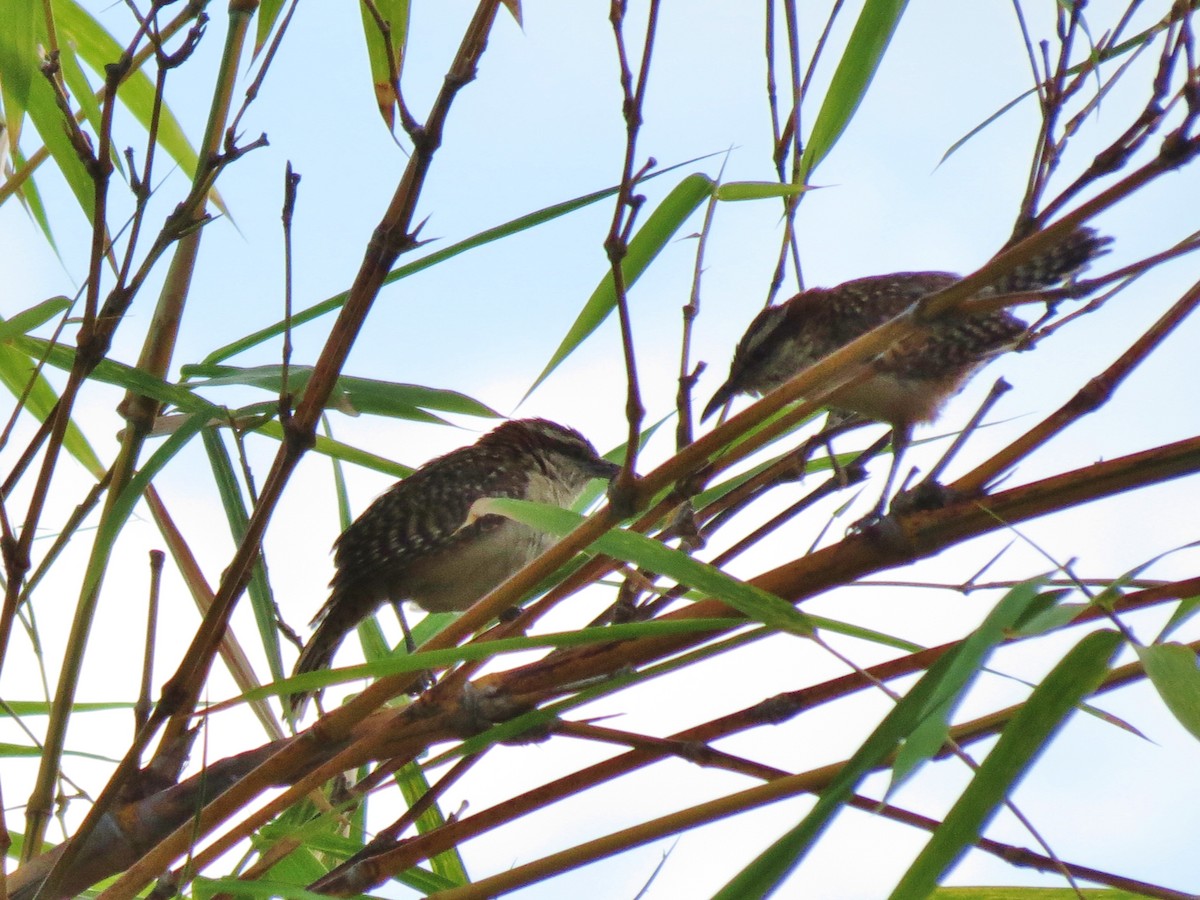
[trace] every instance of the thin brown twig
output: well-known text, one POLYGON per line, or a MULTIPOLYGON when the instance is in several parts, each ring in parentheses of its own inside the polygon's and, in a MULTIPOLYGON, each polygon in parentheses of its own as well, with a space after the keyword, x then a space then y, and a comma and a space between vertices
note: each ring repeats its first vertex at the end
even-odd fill
POLYGON ((284 185, 284 200, 281 218, 282 222, 284 249, 284 323, 281 366, 281 381, 278 412, 281 424, 286 427, 291 418, 293 399, 289 384, 289 368, 293 350, 292 341, 293 278, 292 225, 300 176, 294 172, 290 160, 286 166, 284 185))
POLYGON ((949 489, 970 497, 983 490, 987 484, 1044 445, 1053 437, 1081 418, 1102 407, 1126 378, 1159 346, 1200 303, 1200 282, 1197 282, 1105 371, 1089 380, 1068 402, 1024 435, 1002 449, 951 485, 949 489))
POLYGON ((637 455, 645 410, 640 395, 624 266, 635 220, 645 198, 634 193, 635 187, 655 163, 651 158, 640 171, 635 172, 637 142, 643 120, 644 103, 657 28, 660 0, 651 0, 640 67, 636 83, 629 63, 624 34, 625 0, 610 0, 610 17, 616 46, 623 99, 622 109, 626 127, 626 143, 621 180, 610 229, 604 245, 611 269, 620 327, 627 382, 626 415, 628 426, 626 457, 621 471, 612 484, 611 491, 614 498, 629 497, 635 489, 637 455))

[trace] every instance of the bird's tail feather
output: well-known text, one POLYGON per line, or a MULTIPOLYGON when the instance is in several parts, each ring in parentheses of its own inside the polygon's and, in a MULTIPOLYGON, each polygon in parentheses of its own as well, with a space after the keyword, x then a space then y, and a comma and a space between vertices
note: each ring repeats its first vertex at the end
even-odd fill
MULTIPOLYGON (((314 621, 319 622, 316 630, 304 647, 291 674, 298 675, 328 668, 335 653, 348 632, 364 617, 365 613, 344 603, 335 602, 338 598, 335 592, 314 621)), ((295 715, 300 715, 309 696, 320 691, 299 691, 288 696, 287 704, 295 715)))
POLYGON ((1038 256, 1019 266, 1003 277, 991 288, 996 294, 1018 293, 1039 290, 1057 285, 1082 271, 1094 260, 1107 252, 1112 238, 1100 235, 1091 227, 1080 227, 1071 232, 1065 239, 1038 256))

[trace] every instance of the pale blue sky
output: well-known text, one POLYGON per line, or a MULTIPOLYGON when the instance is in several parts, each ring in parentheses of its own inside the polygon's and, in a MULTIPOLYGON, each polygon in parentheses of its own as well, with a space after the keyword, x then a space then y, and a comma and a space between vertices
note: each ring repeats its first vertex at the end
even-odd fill
MULTIPOLYGON (((1030 76, 1010 3, 911 3, 882 70, 848 133, 817 174, 798 221, 809 285, 904 269, 972 270, 1008 237, 1037 124, 1035 107, 1026 102, 939 167, 947 146, 1028 86, 1030 76)), ((358 15, 348 4, 301 4, 291 35, 243 129, 248 138, 265 131, 272 143, 230 168, 219 184, 239 227, 221 221, 208 228, 176 363, 194 362, 229 339, 281 317, 280 211, 285 161, 302 175, 295 231, 297 308, 346 289, 405 161, 373 109, 358 15)), ((502 14, 475 83, 461 92, 421 201, 424 235, 443 245, 538 208, 607 186, 618 178, 623 137, 607 3, 526 3, 524 30, 502 14)), ((347 373, 464 390, 505 413, 512 412, 607 267, 601 248, 612 206, 605 203, 385 288, 349 360, 347 373)), ((1155 744, 1078 715, 1016 797, 1063 858, 1196 891, 1190 836, 1197 832, 1195 744, 1144 686, 1106 697, 1098 705, 1134 722, 1155 744)), ((681 170, 755 181, 771 179, 760 6, 698 0, 665 5, 639 152, 665 165, 730 150, 681 170)), ((959 428, 999 373, 1015 386, 992 417, 1012 420, 981 433, 957 465, 960 472, 1055 409, 1115 357, 1196 278, 1194 259, 1170 265, 1033 352, 996 362, 924 436, 959 428)), ((602 701, 595 714, 620 714, 616 727, 662 734, 843 671, 815 648, 779 637, 697 671, 602 701)), ((565 876, 521 896, 631 897, 667 851, 671 853, 647 897, 703 896, 736 872, 764 842, 793 825, 810 805, 801 799, 714 825, 565 876)), ((1195 433, 1194 401, 1183 389, 1200 329, 1191 321, 1121 390, 1108 407, 1058 439, 1015 474, 1022 482, 1195 433)), ((464 848, 471 873, 481 876, 749 782, 680 764, 667 764, 464 848)), ((1046 551, 1086 575, 1116 575, 1167 549, 1195 539, 1195 478, 1022 528, 1046 551)), ((709 362, 699 400, 721 382, 735 341, 765 297, 781 228, 777 205, 724 204, 710 241, 694 355, 709 362)), ((300 630, 324 599, 336 519, 327 461, 312 454, 285 497, 266 544, 284 615, 300 630)), ((921 833, 847 812, 788 884, 786 896, 878 897, 924 843, 921 833)), ((605 449, 623 440, 624 378, 615 323, 610 322, 517 412, 569 421, 605 449)), ((689 293, 695 241, 670 244, 630 295, 649 419, 673 408, 681 307, 689 293)), ((985 613, 995 595, 853 588, 805 607, 929 644, 959 636, 985 613)), ((13 203, 0 209, 0 239, 28 262, 6 285, 5 313, 71 289, 84 268, 85 225, 52 174, 41 180, 64 254, 66 275, 13 203)), ((721 748, 795 770, 837 759, 857 745, 863 716, 879 716, 885 702, 875 695, 732 740, 721 748)), ((1105 268, 1154 253, 1196 229, 1197 170, 1170 175, 1094 223, 1117 239, 1105 268)), ((547 775, 608 752, 557 742, 499 750, 446 801, 478 811, 547 775)), ((416 3, 405 95, 420 118, 438 86, 470 5, 416 3)), ((213 583, 228 559, 223 524, 199 451, 164 474, 163 493, 191 529, 213 583)), ((334 415, 339 437, 413 464, 473 438, 469 432, 334 415)), ((224 10, 214 5, 208 36, 168 96, 195 141, 225 29, 224 10)), ((1107 101, 1064 166, 1073 175, 1143 99, 1144 74, 1107 101)), ((961 582, 1011 539, 998 534, 898 576, 961 582)), ((964 781, 962 766, 947 762, 905 788, 897 802, 938 816, 964 781)), ((823 520, 818 516, 776 535, 731 569, 752 576, 807 547, 823 520)), ((103 604, 144 595, 144 549, 159 544, 149 521, 131 524, 124 553, 130 582, 110 582, 103 604)), ((971 853, 951 883, 1059 883, 971 853)), ((1078 637, 1072 635, 1004 655, 1000 669, 1034 679, 1078 637)), ((115 394, 97 389, 80 413, 106 460, 113 450, 115 394)), ((154 295, 146 292, 118 337, 114 357, 135 360, 154 295)), ((993 576, 1023 577, 1050 567, 1037 552, 1019 541, 993 576)), ((379 473, 351 472, 351 498, 357 512, 389 484, 379 473)), ((127 664, 97 649, 88 659, 96 699, 113 697, 102 679, 127 664)), ((998 679, 981 685, 967 712, 1018 699, 1020 691, 998 679)), ((313 361, 330 319, 297 331, 295 362, 313 361)), ((579 627, 605 601, 603 593, 551 621, 554 628, 579 627)), ((122 5, 89 4, 113 32, 126 33, 129 17, 122 5)), ((247 732, 216 721, 213 746, 239 750, 247 732)), ((1190 573, 1195 559, 1183 553, 1153 570, 1163 578, 1190 573)), ((1088 8, 1098 34, 1120 3, 1094 1, 1088 8)), ((652 206, 678 181, 674 173, 643 187, 652 206)), ((1025 846, 1033 842, 1003 816, 995 835, 1025 846)), ((235 361, 251 365, 278 360, 275 343, 235 361)), ((178 199, 178 175, 163 190, 160 219, 178 199)), ((192 626, 185 612, 182 633, 163 638, 164 661, 192 626)), ((1039 29, 1055 3, 1044 0, 1027 11, 1039 29)), ((874 648, 847 644, 861 665, 881 658, 874 648)), ((172 604, 191 609, 177 579, 167 578, 172 604)), ((252 445, 260 474, 275 445, 252 445)), ((822 18, 802 25, 810 48, 822 18)), ((54 508, 65 512, 78 498, 62 495, 54 508)))

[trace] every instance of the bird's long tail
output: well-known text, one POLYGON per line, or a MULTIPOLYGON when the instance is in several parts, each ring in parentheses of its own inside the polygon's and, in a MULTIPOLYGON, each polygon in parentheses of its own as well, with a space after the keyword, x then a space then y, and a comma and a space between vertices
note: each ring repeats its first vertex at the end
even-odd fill
POLYGON ((1100 235, 1091 227, 1080 227, 1073 231, 1063 240, 1040 255, 1016 268, 993 285, 991 289, 996 294, 1019 293, 1044 289, 1058 284, 1081 272, 1094 260, 1107 252, 1112 238, 1100 235))
MULTIPOLYGON (((317 628, 303 649, 291 674, 298 675, 320 670, 329 666, 336 651, 345 637, 370 610, 357 604, 347 604, 336 590, 313 620, 317 628)), ((297 717, 301 714, 309 696, 319 691, 299 691, 288 696, 287 704, 297 717)))

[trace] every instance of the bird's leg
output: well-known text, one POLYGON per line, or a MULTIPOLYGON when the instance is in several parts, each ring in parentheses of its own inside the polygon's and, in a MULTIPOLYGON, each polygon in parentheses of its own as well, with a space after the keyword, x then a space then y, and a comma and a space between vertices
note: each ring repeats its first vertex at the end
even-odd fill
POLYGON ((876 521, 883 518, 887 510, 888 502, 902 462, 904 453, 911 442, 911 426, 907 424, 894 424, 892 428, 892 458, 887 478, 881 495, 875 507, 864 521, 876 521))
MULTIPOLYGON (((402 630, 405 647, 408 654, 416 653, 417 646, 403 611, 401 600, 392 599, 390 602, 399 620, 402 630)), ((416 684, 410 688, 410 693, 414 696, 434 686, 436 679, 432 672, 426 671, 416 672, 416 684)))
POLYGON ((1002 377, 996 380, 988 394, 965 427, 961 430, 945 453, 933 467, 925 478, 908 493, 912 495, 911 500, 905 498, 904 508, 932 508, 944 506, 949 500, 946 489, 938 482, 948 464, 978 427, 1002 395, 1011 389, 1011 385, 1002 377))
POLYGON ((911 489, 898 491, 891 505, 892 511, 902 513, 914 510, 925 510, 942 508, 955 499, 939 480, 950 462, 977 428, 1001 396, 1012 388, 1005 379, 999 378, 965 427, 955 437, 950 446, 925 477, 911 489))
POLYGON ((417 647, 403 610, 401 600, 392 599, 390 602, 396 614, 402 629, 405 646, 408 653, 412 654, 416 652, 417 647))
MULTIPOLYGON (((838 485, 845 487, 852 483, 839 460, 832 444, 833 438, 862 425, 866 420, 852 412, 832 407, 827 412, 826 420, 822 429, 813 439, 824 444, 831 469, 838 485)), ((806 450, 805 463, 808 458, 806 450)))

